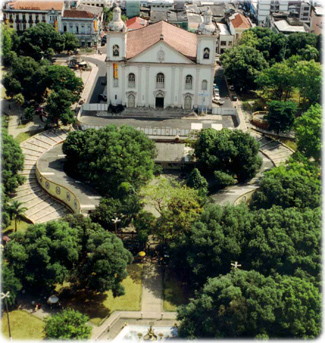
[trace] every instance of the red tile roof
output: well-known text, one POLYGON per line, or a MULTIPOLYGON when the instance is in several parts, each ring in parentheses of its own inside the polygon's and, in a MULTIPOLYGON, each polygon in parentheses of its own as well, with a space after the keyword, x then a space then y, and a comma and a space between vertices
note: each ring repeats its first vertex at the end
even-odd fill
POLYGON ((238 13, 234 15, 234 19, 233 17, 230 17, 230 20, 234 28, 246 28, 248 29, 252 27, 251 23, 248 19, 248 18, 243 15, 239 13, 238 13))
POLYGON ((54 9, 59 11, 63 9, 63 7, 64 1, 26 1, 19 0, 9 3, 9 5, 12 9, 21 10, 44 10, 42 11, 54 9))
POLYGON ((64 13, 63 17, 66 18, 94 18, 95 15, 89 12, 81 10, 65 10, 64 13))
POLYGON ((135 17, 126 21, 126 25, 129 30, 133 30, 142 28, 148 25, 148 21, 139 17, 135 17))
POLYGON ((134 57, 160 41, 161 34, 163 36, 163 41, 188 58, 196 61, 197 43, 197 35, 177 27, 164 21, 160 21, 158 22, 140 29, 132 31, 127 33, 127 59, 134 57))

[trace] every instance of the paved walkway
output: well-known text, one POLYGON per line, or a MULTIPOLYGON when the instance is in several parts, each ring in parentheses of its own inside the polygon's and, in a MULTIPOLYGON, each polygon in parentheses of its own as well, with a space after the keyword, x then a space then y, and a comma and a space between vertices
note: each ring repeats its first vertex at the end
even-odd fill
POLYGON ((24 166, 24 170, 20 173, 26 177, 26 182, 17 188, 14 198, 23 204, 27 209, 25 216, 34 223, 41 223, 60 218, 66 214, 71 213, 69 209, 61 203, 55 200, 44 191, 37 182, 35 174, 35 168, 36 162, 42 154, 55 145, 65 140, 67 135, 67 132, 61 129, 49 130, 33 136, 20 145, 24 154, 25 159, 24 166))
POLYGON ((64 169, 65 155, 63 154, 62 147, 63 143, 59 143, 48 150, 39 158, 38 163, 38 169, 42 175, 46 175, 47 179, 56 183, 61 186, 65 187, 71 191, 79 199, 80 205, 82 211, 94 210, 97 205, 99 204, 101 197, 93 188, 82 182, 76 180, 70 177, 65 173, 64 169))
POLYGON ((156 320, 176 320, 177 312, 163 312, 163 294, 162 271, 161 266, 150 264, 144 266, 142 290, 142 296, 141 311, 116 311, 100 326, 93 326, 92 337, 93 340, 102 339, 107 336, 107 332, 110 331, 121 318, 126 319, 134 319, 143 320, 147 319, 156 320))

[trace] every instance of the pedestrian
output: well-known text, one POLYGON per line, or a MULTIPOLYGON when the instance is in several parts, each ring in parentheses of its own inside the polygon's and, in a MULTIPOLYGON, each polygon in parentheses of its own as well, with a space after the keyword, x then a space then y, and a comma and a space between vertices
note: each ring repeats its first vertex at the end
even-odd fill
POLYGON ((34 311, 35 313, 38 309, 38 304, 36 304, 34 311))
POLYGON ((37 305, 39 310, 41 307, 41 303, 38 303, 37 305))

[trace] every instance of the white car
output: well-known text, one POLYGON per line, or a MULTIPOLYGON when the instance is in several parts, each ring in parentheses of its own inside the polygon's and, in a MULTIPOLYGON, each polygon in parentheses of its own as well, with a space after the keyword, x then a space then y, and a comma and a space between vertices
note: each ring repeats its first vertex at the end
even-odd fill
POLYGON ((231 85, 229 86, 229 90, 234 91, 234 87, 235 86, 231 85))

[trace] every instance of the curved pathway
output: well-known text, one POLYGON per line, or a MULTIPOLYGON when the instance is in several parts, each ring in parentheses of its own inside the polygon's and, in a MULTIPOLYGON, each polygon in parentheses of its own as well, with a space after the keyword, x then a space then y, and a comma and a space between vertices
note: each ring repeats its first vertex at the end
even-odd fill
POLYGON ((41 223, 60 218, 61 217, 72 212, 64 205, 55 200, 41 188, 36 179, 35 172, 35 166, 37 161, 43 153, 57 144, 65 140, 67 136, 67 131, 60 129, 53 129, 37 134, 20 144, 25 157, 24 170, 20 173, 26 177, 26 182, 17 188, 14 199, 22 203, 27 209, 25 213, 25 216, 34 223, 41 223))

